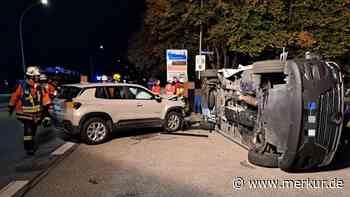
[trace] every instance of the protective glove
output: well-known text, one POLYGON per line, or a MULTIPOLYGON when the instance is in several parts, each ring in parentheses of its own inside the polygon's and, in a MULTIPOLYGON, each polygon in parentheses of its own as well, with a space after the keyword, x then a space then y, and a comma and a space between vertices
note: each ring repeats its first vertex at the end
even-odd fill
POLYGON ((42 121, 42 126, 45 128, 49 128, 52 124, 51 118, 49 117, 45 117, 42 121))

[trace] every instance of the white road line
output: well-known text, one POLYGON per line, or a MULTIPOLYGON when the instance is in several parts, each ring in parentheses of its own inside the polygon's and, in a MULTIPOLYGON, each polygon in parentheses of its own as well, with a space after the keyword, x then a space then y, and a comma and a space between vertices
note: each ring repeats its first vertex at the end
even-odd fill
POLYGON ((73 146, 76 144, 71 142, 67 142, 61 146, 55 150, 55 151, 50 154, 52 155, 62 155, 67 151, 73 146))
POLYGON ((2 189, 0 191, 0 197, 11 197, 13 196, 30 182, 27 180, 23 180, 25 181, 13 181, 11 182, 6 186, 2 189))

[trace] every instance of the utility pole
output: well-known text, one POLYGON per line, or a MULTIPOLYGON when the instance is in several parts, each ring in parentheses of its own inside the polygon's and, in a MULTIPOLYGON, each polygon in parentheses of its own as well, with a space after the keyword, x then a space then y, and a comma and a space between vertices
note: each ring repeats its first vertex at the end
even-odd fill
MULTIPOLYGON (((202 55, 202 38, 203 30, 202 21, 200 21, 200 27, 199 42, 199 55, 202 55)), ((201 10, 203 7, 203 0, 201 0, 201 10)), ((200 80, 200 70, 198 73, 198 77, 200 80)))
POLYGON ((24 76, 25 76, 26 70, 25 56, 24 51, 23 33, 23 21, 26 14, 35 7, 41 5, 48 6, 48 0, 40 0, 42 1, 32 4, 29 6, 24 10, 23 11, 20 17, 19 24, 19 29, 20 45, 21 51, 22 67, 24 76))
MULTIPOLYGON (((199 38, 200 36, 199 45, 199 55, 201 55, 202 51, 202 34, 203 32, 202 21, 200 21, 200 31, 199 38)), ((201 10, 203 6, 203 0, 201 0, 201 10)))

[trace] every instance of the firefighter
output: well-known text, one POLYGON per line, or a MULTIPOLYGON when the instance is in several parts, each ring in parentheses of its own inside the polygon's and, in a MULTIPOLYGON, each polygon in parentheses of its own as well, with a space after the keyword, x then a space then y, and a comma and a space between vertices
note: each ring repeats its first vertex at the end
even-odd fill
POLYGON ((165 90, 166 96, 170 97, 174 95, 176 89, 175 88, 175 83, 173 81, 169 80, 167 86, 166 84, 165 90))
POLYGON ((184 95, 184 90, 185 92, 184 85, 184 80, 182 77, 179 81, 177 87, 175 84, 175 91, 177 96, 179 97, 183 97, 184 95))
POLYGON ((102 75, 101 79, 102 83, 107 83, 108 82, 108 78, 107 75, 102 75))
POLYGON ((118 73, 117 73, 113 75, 113 80, 114 78, 115 83, 119 83, 121 80, 121 75, 118 73))
POLYGON ((177 91, 181 86, 181 83, 179 79, 175 77, 174 76, 173 82, 174 80, 175 90, 175 95, 177 91))
POLYGON ((52 103, 55 93, 55 88, 52 84, 48 83, 48 79, 46 75, 45 74, 41 74, 40 77, 40 85, 42 93, 42 120, 41 122, 44 128, 49 127, 51 124, 51 116, 49 112, 53 107, 53 101, 52 103))
POLYGON ((157 95, 160 95, 161 91, 160 82, 160 80, 156 80, 156 82, 153 86, 152 88, 152 92, 157 95))
POLYGON ((21 121, 24 126, 23 140, 25 152, 29 155, 34 155, 36 148, 34 139, 38 125, 42 117, 43 99, 43 93, 41 88, 38 83, 40 78, 40 72, 38 67, 28 67, 26 73, 26 79, 19 82, 19 83, 15 91, 11 96, 8 108, 10 115, 16 110, 16 115, 17 119, 21 121))

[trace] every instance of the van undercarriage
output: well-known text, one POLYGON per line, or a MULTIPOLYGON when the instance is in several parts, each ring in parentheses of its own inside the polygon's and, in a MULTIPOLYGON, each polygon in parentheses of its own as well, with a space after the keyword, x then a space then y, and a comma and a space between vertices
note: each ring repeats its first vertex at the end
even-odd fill
POLYGON ((254 164, 267 167, 278 167, 287 171, 320 167, 327 165, 331 162, 338 147, 342 129, 344 110, 343 82, 339 67, 334 63, 313 59, 309 60, 290 60, 286 61, 272 60, 257 62, 251 65, 233 69, 224 69, 217 71, 208 71, 216 74, 204 74, 204 108, 209 110, 206 118, 215 122, 216 129, 248 149, 248 160, 254 164))

